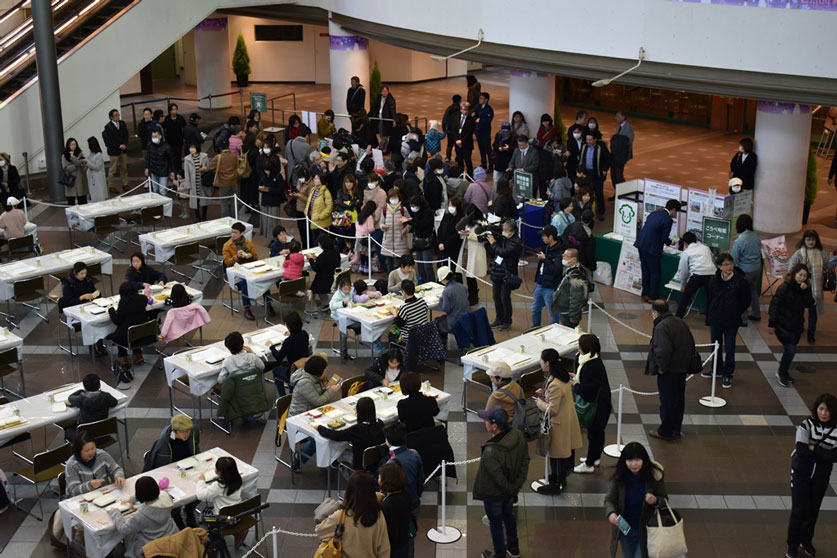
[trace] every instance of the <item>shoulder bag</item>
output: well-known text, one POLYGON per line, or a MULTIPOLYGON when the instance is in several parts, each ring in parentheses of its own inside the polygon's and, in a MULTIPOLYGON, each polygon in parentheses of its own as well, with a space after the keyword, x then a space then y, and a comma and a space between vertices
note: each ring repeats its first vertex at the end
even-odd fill
POLYGON ((647 534, 647 549, 649 558, 673 558, 686 555, 687 551, 684 528, 684 523, 679 513, 672 509, 666 498, 658 506, 646 526, 647 534))
POLYGON ((58 183, 62 185, 66 188, 73 188, 75 184, 76 175, 68 172, 62 169, 58 179, 58 183))
POLYGON ((544 412, 541 421, 540 432, 536 444, 536 454, 540 456, 548 456, 551 445, 552 434, 551 429, 551 423, 549 411, 548 407, 544 412))
POLYGON ((342 539, 344 528, 346 511, 342 509, 339 521, 335 528, 335 532, 332 538, 326 541, 321 542, 319 546, 315 551, 314 558, 343 558, 342 539))
POLYGON ((574 399, 575 408, 578 418, 580 427, 589 429, 596 417, 598 404, 598 394, 597 392, 596 401, 591 402, 586 401, 580 394, 575 394, 574 399))

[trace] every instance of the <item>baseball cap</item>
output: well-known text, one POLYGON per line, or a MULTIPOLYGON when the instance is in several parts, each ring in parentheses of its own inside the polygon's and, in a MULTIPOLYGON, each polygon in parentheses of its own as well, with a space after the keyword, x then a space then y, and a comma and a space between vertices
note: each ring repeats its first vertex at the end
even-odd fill
POLYGON ((734 193, 740 192, 743 185, 743 181, 739 178, 731 178, 728 183, 729 189, 734 193))
POLYGON ((19 204, 20 200, 13 196, 9 196, 7 199, 7 205, 11 206, 15 206, 19 204))
POLYGON ((545 236, 549 235, 553 237, 553 238, 557 238, 558 236, 557 228, 555 226, 551 225, 546 225, 540 232, 540 236, 545 236))
POLYGON ((481 419, 486 420, 501 427, 506 427, 508 424, 508 415, 506 411, 500 407, 492 407, 488 409, 479 410, 477 414, 481 419))
POLYGON ((195 113, 191 113, 189 117, 190 122, 191 121, 195 121, 201 119, 201 117, 199 114, 195 113))
POLYGON ((511 130, 511 124, 508 122, 503 122, 501 125, 501 130, 505 130, 507 131, 511 130))
POLYGON ((445 280, 449 275, 453 273, 450 267, 448 266, 442 266, 438 269, 437 273, 437 277, 439 281, 445 280))

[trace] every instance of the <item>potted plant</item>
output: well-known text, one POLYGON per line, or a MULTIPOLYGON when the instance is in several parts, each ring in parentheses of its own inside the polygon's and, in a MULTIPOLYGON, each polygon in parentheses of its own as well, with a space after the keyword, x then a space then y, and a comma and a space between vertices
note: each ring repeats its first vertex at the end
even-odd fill
POLYGON ((233 70, 236 76, 237 85, 240 87, 245 87, 249 84, 250 64, 250 59, 243 35, 239 33, 237 40, 233 56, 232 65, 233 70))
POLYGON ((803 214, 803 225, 807 224, 811 208, 816 198, 818 191, 818 187, 817 166, 815 154, 813 149, 809 146, 808 162, 805 183, 804 197, 803 214))
POLYGON ((370 103, 374 101, 374 100, 380 93, 383 85, 380 70, 377 63, 375 60, 373 68, 370 74, 369 87, 370 103))

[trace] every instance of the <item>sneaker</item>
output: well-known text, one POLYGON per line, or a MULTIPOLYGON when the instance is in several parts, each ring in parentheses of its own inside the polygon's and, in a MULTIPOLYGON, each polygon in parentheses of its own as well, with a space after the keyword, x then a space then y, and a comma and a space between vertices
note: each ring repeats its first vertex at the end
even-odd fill
POLYGON ((345 355, 341 355, 341 360, 346 361, 350 361, 354 360, 354 357, 349 354, 343 354, 345 355))
POLYGON ((489 550, 484 550, 481 555, 481 558, 497 558, 496 554, 493 551, 489 550))
POLYGON ((711 378, 712 376, 712 371, 710 370, 705 370, 701 372, 700 376, 703 378, 711 378))
POLYGON ((806 556, 811 557, 815 557, 816 555, 816 551, 812 544, 810 543, 802 543, 800 546, 803 550, 806 556))
POLYGON ((589 466, 585 463, 581 463, 573 468, 573 472, 578 473, 583 473, 587 474, 595 472, 595 466, 589 466))
POLYGON ((511 323, 503 323, 505 324, 501 324, 498 328, 499 331, 506 331, 510 329, 511 329, 512 325, 511 323))
POLYGON ((792 381, 789 376, 785 375, 781 375, 781 374, 777 372, 776 375, 779 384, 783 387, 789 387, 792 383, 792 381))
POLYGON ((507 558, 520 558, 520 553, 519 549, 508 549, 507 548, 506 553, 507 558))
POLYGON ((503 325, 501 321, 497 320, 496 320, 490 324, 491 329, 495 329, 500 327, 503 325))
POLYGON ((190 217, 190 215, 188 213, 184 212, 179 215, 180 220, 181 219, 189 219, 190 217))
POLYGON ((732 378, 730 377, 724 377, 722 381, 722 387, 726 389, 728 389, 732 387, 732 378))
POLYGON ((562 493, 562 489, 561 485, 556 483, 554 484, 550 483, 550 484, 543 485, 537 488, 536 491, 538 494, 545 495, 559 495, 562 493))
MULTIPOLYGON (((601 463, 601 459, 596 459, 594 462, 594 466, 596 467, 600 467, 601 463)), ((586 457, 581 457, 579 461, 582 463, 586 463, 587 459, 586 457)))
POLYGON ((490 522, 487 516, 488 515, 483 515, 481 521, 485 526, 490 527, 490 522))
POLYGON ((797 548, 788 548, 787 552, 786 553, 786 558, 797 558, 798 556, 797 548))

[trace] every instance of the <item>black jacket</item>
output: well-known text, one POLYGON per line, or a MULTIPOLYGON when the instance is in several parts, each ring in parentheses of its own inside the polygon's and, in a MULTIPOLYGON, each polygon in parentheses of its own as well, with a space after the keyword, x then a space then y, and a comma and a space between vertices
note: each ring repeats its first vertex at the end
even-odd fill
POLYGON ((105 126, 102 133, 102 137, 106 147, 107 154, 110 156, 117 156, 123 153, 120 145, 128 146, 129 134, 125 122, 120 120, 117 128, 113 123, 113 121, 109 121, 105 126))
POLYGON ((458 130, 460 110, 460 105, 456 103, 453 103, 446 109, 442 119, 441 126, 442 130, 449 134, 453 133, 455 134, 458 130))
POLYGON ((86 424, 108 418, 109 410, 118 404, 117 400, 109 393, 104 391, 88 392, 82 389, 75 392, 68 397, 68 402, 74 407, 79 409, 78 424, 86 424))
POLYGON ((430 208, 434 210, 443 209, 447 208, 442 208, 443 194, 443 186, 438 176, 433 173, 427 173, 423 181, 423 190, 425 198, 430 208))
POLYGON ((596 430, 603 431, 607 424, 612 408, 610 389, 607 373, 600 356, 586 362, 581 369, 580 382, 573 386, 573 394, 580 395, 585 401, 597 404, 596 416, 589 430, 596 430))
POLYGON ((199 153, 201 151, 201 147, 204 142, 205 141, 196 125, 190 123, 185 126, 182 131, 182 136, 183 144, 185 145, 187 154, 189 145, 197 145, 199 153))
POLYGON ((563 248, 575 248, 579 250, 579 260, 582 265, 588 269, 591 273, 596 270, 596 248, 595 239, 592 234, 588 234, 583 225, 580 221, 576 221, 568 226, 563 233, 562 238, 563 248))
MULTIPOLYGON (((386 372, 388 368, 388 361, 385 353, 374 359, 369 367, 365 371, 366 384, 364 389, 371 389, 382 385, 382 380, 385 379, 386 372)), ((402 365, 396 378, 396 381, 399 380, 404 370, 403 365, 402 365)))
POLYGON ((390 135, 393 127, 393 121, 396 115, 396 101, 392 94, 389 94, 383 102, 383 109, 379 117, 379 112, 381 109, 382 96, 379 94, 370 107, 368 115, 372 124, 372 127, 376 132, 381 129, 382 123, 382 138, 390 135), (376 120, 380 118, 385 120, 376 120))
POLYGON ((777 339, 782 343, 797 344, 804 327, 804 309, 813 307, 815 302, 812 296, 810 287, 803 290, 794 282, 784 282, 779 286, 770 302, 768 327, 774 328, 777 339))
POLYGON ((535 279, 535 283, 546 289, 556 289, 561 281, 562 275, 562 259, 563 249, 560 241, 550 246, 542 244, 539 251, 544 253, 545 258, 536 260, 537 268, 535 279))
POLYGON ((654 328, 647 359, 645 371, 645 375, 657 375, 661 370, 667 374, 687 374, 695 346, 694 340, 690 330, 684 321, 673 314, 667 312, 654 320, 654 328))
POLYGON ((493 144, 493 152, 495 168, 505 171, 509 166, 515 147, 511 133, 504 137, 503 138, 502 132, 498 132, 495 136, 493 144), (499 149, 502 147, 506 147, 509 149, 499 149))
POLYGON ((710 279, 707 289, 707 295, 708 299, 706 320, 707 324, 725 328, 739 327, 742 313, 749 307, 751 300, 751 289, 741 269, 735 268, 733 275, 729 280, 723 280, 721 276, 721 270, 717 270, 716 274, 710 279))
POLYGON ((413 394, 398 402, 397 406, 398 412, 398 419, 406 425, 408 432, 428 427, 433 427, 435 424, 434 418, 439 412, 439 408, 436 399, 425 395, 421 393, 413 394))
POLYGON ((383 430, 384 426, 382 420, 378 420, 374 423, 358 423, 344 430, 335 430, 322 426, 318 427, 319 434, 328 439, 340 441, 350 442, 352 447, 353 461, 353 466, 357 469, 362 469, 363 461, 363 453, 367 448, 377 446, 385 443, 384 431, 383 430))
POLYGON ((273 345, 269 347, 271 353, 274 360, 281 364, 286 363, 290 365, 298 360, 309 356, 309 334, 304 330, 299 330, 301 331, 292 333, 285 339, 281 345, 273 345))
POLYGON ((106 337, 123 346, 127 345, 127 335, 129 327, 141 324, 150 320, 146 309, 148 300, 144 295, 136 294, 132 294, 126 297, 121 297, 117 309, 109 308, 109 315, 111 320, 118 328, 106 337))
MULTIPOLYGON (((11 195, 21 199, 27 194, 20 184, 20 176, 16 166, 9 164, 8 166, 6 179, 7 187, 5 188, 0 188, 1 192, 0 193, 0 201, 2 201, 2 205, 5 206, 7 198, 11 195)), ((2 179, 2 169, 0 169, 0 179, 2 179)))
POLYGON ((459 255, 462 242, 462 238, 459 234, 456 228, 456 224, 462 217, 450 214, 446 209, 444 215, 437 231, 437 244, 443 244, 445 249, 439 251, 441 258, 450 258, 454 261, 458 260, 459 255))
POLYGON ((161 272, 156 270, 146 263, 139 271, 130 266, 126 271, 126 281, 131 282, 133 287, 138 290, 143 288, 143 283, 148 283, 149 285, 156 284, 160 282, 167 282, 166 276, 161 272))
POLYGON ((365 90, 361 85, 356 88, 349 88, 347 92, 346 103, 347 111, 350 116, 354 114, 365 106, 365 100, 366 94, 365 90))
MULTIPOLYGON (((337 195, 342 189, 343 183, 346 176, 354 173, 355 169, 354 163, 350 161, 341 168, 336 166, 328 175, 327 185, 332 197, 332 201, 336 199, 337 195)), ((365 188, 365 183, 360 186, 365 188)))
POLYGON ((168 143, 162 141, 158 144, 149 141, 146 155, 145 166, 151 174, 159 176, 168 176, 176 167, 174 160, 173 152, 168 143))
POLYGON ((507 274, 518 276, 518 263, 523 251, 523 246, 518 235, 516 234, 510 238, 501 237, 496 239, 495 243, 486 245, 488 255, 491 259, 490 268, 490 277, 493 282, 503 282, 507 274), (497 263, 497 257, 502 258, 502 263, 497 263))
MULTIPOLYGON (((267 187, 269 191, 265 192, 261 191, 261 205, 268 207, 277 207, 286 201, 286 184, 284 178, 278 173, 268 176, 264 174, 257 185, 267 187)), ((254 171, 253 176, 257 175, 254 171)))
MULTIPOLYGON (((163 124, 166 140, 170 145, 174 146, 178 149, 182 147, 184 138, 183 130, 186 126, 186 122, 182 115, 178 114, 174 119, 169 114, 165 118, 163 124)), ((174 154, 179 156, 179 153, 174 154)))
POLYGON ((504 220, 509 219, 516 220, 519 215, 516 203, 512 195, 498 195, 495 200, 493 205, 492 212, 498 217, 504 220))
POLYGON ((143 118, 137 126, 137 134, 141 141, 141 146, 143 150, 147 149, 147 146, 150 142, 151 134, 154 129, 160 127, 158 123, 152 119, 152 120, 146 122, 143 118))
POLYGON ((93 293, 96 289, 95 285, 90 277, 86 277, 82 282, 73 276, 62 279, 62 295, 65 307, 75 306, 81 304, 79 297, 85 294, 93 293))
POLYGON ((461 140, 461 148, 466 151, 473 150, 474 144, 474 133, 476 125, 476 119, 470 114, 466 117, 465 121, 460 130, 461 113, 454 118, 454 129, 452 132, 454 140, 461 140))
POLYGON ((382 512, 386 520, 388 536, 392 553, 400 551, 405 555, 409 542, 409 533, 412 520, 410 497, 404 489, 396 493, 386 494, 380 504, 382 512))
MULTIPOLYGON (((417 451, 421 457, 424 470, 425 478, 430 478, 443 459, 449 463, 454 460, 453 450, 449 442, 445 425, 436 425, 411 431, 407 437, 407 446, 417 451)), ((446 477, 456 478, 456 467, 446 467, 446 477)))
POLYGON ((310 285, 311 291, 316 294, 329 294, 332 290, 331 288, 334 281, 334 272, 340 265, 341 255, 335 247, 322 252, 317 258, 310 263, 310 267, 316 274, 310 285))
POLYGON ((756 153, 750 153, 742 163, 742 153, 738 152, 733 157, 730 163, 730 169, 734 177, 742 179, 742 190, 752 190, 754 187, 754 180, 758 159, 756 153))
MULTIPOLYGON (((597 142, 594 147, 593 164, 594 165, 592 175, 588 176, 592 179, 604 182, 611 163, 611 157, 609 151, 603 142, 597 142)), ((578 168, 586 168, 586 154, 589 147, 585 143, 582 147, 579 157, 578 168)))
MULTIPOLYGON (((150 451, 146 454, 143 467, 142 472, 146 472, 172 463, 172 457, 171 438, 172 428, 169 424, 161 432, 158 438, 154 443, 150 451)), ((199 440, 199 429, 193 428, 188 439, 186 440, 186 444, 192 456, 196 455, 200 453, 199 440)))
POLYGON ((393 126, 389 134, 389 140, 385 154, 401 153, 401 144, 404 136, 409 133, 409 128, 406 126, 393 126))
POLYGON ((410 212, 413 218, 411 223, 414 236, 414 238, 430 239, 430 244, 431 248, 435 248, 434 241, 434 212, 424 205, 417 213, 413 214, 410 212))

